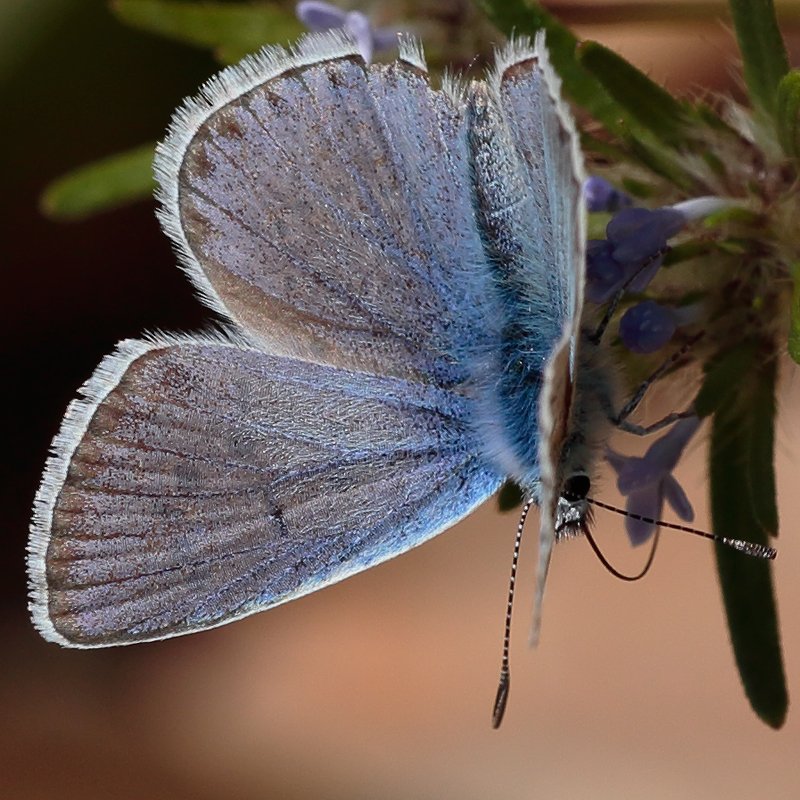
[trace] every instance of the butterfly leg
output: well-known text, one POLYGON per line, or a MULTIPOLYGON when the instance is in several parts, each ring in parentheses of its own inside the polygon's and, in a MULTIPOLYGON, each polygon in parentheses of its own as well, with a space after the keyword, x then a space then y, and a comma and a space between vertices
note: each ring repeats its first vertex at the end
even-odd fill
POLYGON ((646 380, 642 382, 633 396, 611 421, 618 428, 624 431, 638 435, 648 435, 664 428, 681 419, 695 415, 693 402, 686 411, 672 413, 660 420, 648 426, 639 426, 627 420, 641 402, 650 386, 679 361, 686 353, 692 347, 703 337, 705 332, 701 331, 690 339, 680 348, 661 364, 646 380))
POLYGON ((596 330, 588 336, 588 341, 593 344, 599 344, 603 335, 615 312, 620 301, 630 285, 658 259, 667 254, 671 248, 667 246, 662 248, 644 261, 625 281, 620 287, 610 302, 606 311, 596 330))

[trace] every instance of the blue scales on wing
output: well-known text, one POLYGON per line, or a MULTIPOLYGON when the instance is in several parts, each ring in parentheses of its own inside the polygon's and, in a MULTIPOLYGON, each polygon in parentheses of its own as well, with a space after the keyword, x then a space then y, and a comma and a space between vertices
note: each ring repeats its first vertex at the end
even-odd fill
POLYGON ((496 488, 497 479, 470 447, 463 402, 456 394, 400 379, 349 372, 212 341, 187 340, 182 342, 125 343, 101 368, 119 373, 117 385, 102 399, 73 455, 52 513, 52 533, 47 552, 48 616, 61 644, 98 646, 161 638, 220 624, 306 593, 407 550, 462 517, 496 488))
POLYGON ((492 273, 475 223, 467 128, 462 99, 455 93, 432 90, 418 52, 407 48, 405 61, 366 67, 350 41, 330 37, 309 39, 292 57, 262 57, 256 85, 249 89, 248 72, 238 67, 234 97, 227 103, 226 80, 218 79, 204 91, 209 102, 191 101, 179 115, 156 166, 162 181, 166 229, 180 245, 187 271, 216 307, 239 324, 252 342, 264 351, 371 372, 424 379, 449 387, 466 381, 469 361, 494 348, 499 320, 493 301, 492 273))

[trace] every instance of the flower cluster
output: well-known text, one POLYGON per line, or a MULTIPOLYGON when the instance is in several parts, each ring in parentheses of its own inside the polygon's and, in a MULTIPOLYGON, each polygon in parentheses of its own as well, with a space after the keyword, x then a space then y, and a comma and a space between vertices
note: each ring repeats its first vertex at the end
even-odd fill
MULTIPOLYGON (((625 291, 637 294, 645 291, 657 273, 669 248, 668 240, 680 233, 688 222, 728 208, 731 202, 713 197, 704 197, 653 210, 630 206, 630 199, 601 178, 593 177, 587 180, 583 191, 590 211, 610 211, 623 206, 611 219, 606 228, 606 239, 590 239, 587 244, 587 274, 586 298, 590 303, 603 304, 625 291)), ((661 305, 651 299, 629 308, 620 321, 620 335, 624 345, 633 353, 648 354, 657 351, 671 339, 677 327, 698 320, 701 308, 698 304, 677 308, 661 305)))
MULTIPOLYGON (((589 211, 617 211, 606 226, 606 239, 590 239, 587 248, 587 301, 600 305, 620 296, 624 291, 640 293, 646 290, 658 271, 669 248, 668 241, 682 231, 688 222, 727 208, 729 203, 714 197, 705 197, 653 210, 633 207, 631 199, 599 177, 592 177, 585 182, 584 193, 589 211)), ((606 459, 618 475, 618 489, 627 499, 626 531, 633 546, 646 542, 653 534, 665 500, 683 521, 693 520, 692 507, 685 493, 671 473, 686 445, 701 424, 697 416, 678 421, 667 434, 655 442, 643 457, 627 457, 607 448, 606 459)), ((701 302, 672 307, 646 298, 628 308, 619 321, 619 336, 623 346, 636 355, 648 355, 664 347, 672 338, 678 326, 698 322, 704 309, 701 302)))

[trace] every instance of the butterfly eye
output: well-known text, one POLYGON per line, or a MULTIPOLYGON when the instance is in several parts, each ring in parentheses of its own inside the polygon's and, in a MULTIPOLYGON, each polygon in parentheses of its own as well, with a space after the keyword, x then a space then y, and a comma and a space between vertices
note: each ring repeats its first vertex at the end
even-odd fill
POLYGON ((569 502, 575 502, 585 499, 589 492, 591 484, 588 476, 584 474, 577 474, 568 478, 560 496, 569 502))

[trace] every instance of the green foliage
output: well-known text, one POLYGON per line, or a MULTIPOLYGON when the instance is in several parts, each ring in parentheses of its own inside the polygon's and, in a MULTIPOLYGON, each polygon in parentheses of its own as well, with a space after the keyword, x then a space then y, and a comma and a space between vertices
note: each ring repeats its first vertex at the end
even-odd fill
POLYGON ((779 141, 784 151, 787 155, 796 159, 800 157, 800 130, 798 126, 800 115, 800 71, 792 70, 783 77, 778 86, 776 104, 776 121, 779 141))
POLYGON ((57 179, 48 186, 40 199, 40 208, 43 214, 55 220, 66 221, 79 220, 100 212, 109 210, 151 197, 156 187, 152 167, 155 144, 146 144, 79 168, 57 179))
POLYGON ((779 30, 772 0, 729 0, 737 39, 742 57, 744 76, 752 103, 769 114, 774 114, 776 109, 776 99, 779 83, 789 70, 788 59, 784 42, 779 30))
MULTIPOLYGON (((765 360, 759 358, 740 385, 737 402, 720 406, 713 418, 710 457, 710 485, 714 531, 719 535, 767 545, 768 539, 766 528, 777 527, 777 512, 769 498, 774 498, 774 476, 772 472, 772 429, 774 422, 774 391, 776 376, 775 358, 765 360), (763 436, 764 446, 758 441, 763 436)), ((785 722, 788 700, 770 566, 768 561, 748 557, 722 545, 716 545, 718 571, 734 653, 746 695, 758 716, 771 727, 778 728, 785 722)))
POLYGON ((682 129, 687 126, 683 108, 669 93, 620 56, 597 42, 585 42, 579 48, 579 63, 600 82, 620 106, 661 141, 669 146, 683 142, 682 129))
POLYGON ((719 356, 705 365, 706 374, 702 387, 695 400, 694 407, 699 417, 709 417, 718 410, 734 403, 744 379, 753 368, 759 349, 756 342, 742 342, 723 355, 719 356))
POLYGON ((136 28, 189 44, 210 48, 221 63, 232 64, 268 43, 285 44, 299 36, 305 30, 289 9, 271 3, 239 3, 181 2, 177 0, 113 0, 112 9, 123 22, 136 28))
POLYGON ((498 510, 503 513, 509 512, 520 507, 524 501, 523 493, 520 487, 512 481, 506 481, 498 492, 497 497, 498 510))

